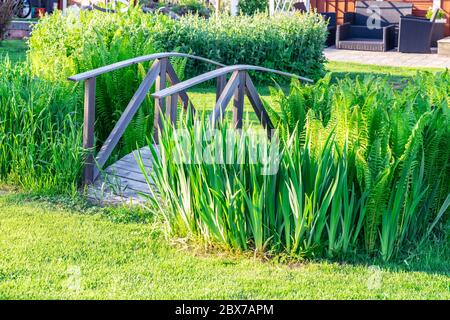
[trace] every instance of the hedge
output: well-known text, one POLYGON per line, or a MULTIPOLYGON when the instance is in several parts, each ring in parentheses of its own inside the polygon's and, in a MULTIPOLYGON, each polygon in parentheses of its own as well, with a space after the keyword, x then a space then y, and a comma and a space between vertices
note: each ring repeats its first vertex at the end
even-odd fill
MULTIPOLYGON (((176 20, 171 20, 167 16, 156 14, 145 14, 139 9, 132 9, 128 12, 117 14, 107 14, 100 12, 81 12, 79 16, 56 14, 43 18, 34 29, 31 37, 29 54, 35 73, 46 78, 61 79, 73 73, 84 71, 97 65, 90 65, 85 61, 91 61, 99 45, 109 51, 117 38, 122 39, 125 49, 118 54, 114 51, 102 59, 104 64, 157 51, 178 51, 198 55, 228 64, 252 64, 294 73, 316 79, 324 74, 324 63, 323 51, 326 34, 326 23, 318 14, 286 14, 269 17, 262 13, 257 15, 232 17, 226 14, 208 19, 193 15, 188 15, 176 20)), ((190 77, 205 70, 203 65, 188 65, 187 72, 190 77)))

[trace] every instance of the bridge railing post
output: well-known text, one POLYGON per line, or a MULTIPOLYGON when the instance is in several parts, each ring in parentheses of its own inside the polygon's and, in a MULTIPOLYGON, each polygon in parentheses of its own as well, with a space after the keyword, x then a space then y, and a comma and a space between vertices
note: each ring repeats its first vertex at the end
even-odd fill
POLYGON ((179 94, 175 93, 167 97, 166 108, 166 117, 170 119, 171 123, 176 126, 178 108, 178 104, 179 94))
MULTIPOLYGON (((157 144, 159 140, 158 134, 159 130, 162 130, 162 122, 161 115, 165 110, 165 99, 155 99, 154 110, 154 140, 157 144)), ((166 58, 159 59, 160 65, 160 70, 159 75, 156 81, 155 87, 155 91, 162 90, 166 88, 167 74, 167 69, 168 59, 166 58)))
POLYGON ((96 77, 92 77, 85 80, 84 104, 84 113, 83 136, 83 148, 86 152, 85 159, 85 163, 83 177, 83 184, 89 184, 93 182, 94 176, 94 144, 95 140, 94 133, 95 111, 95 101, 96 81, 96 77))
POLYGON ((233 113, 233 123, 235 127, 235 129, 242 129, 243 119, 244 98, 245 90, 245 85, 247 72, 245 71, 239 71, 238 75, 239 79, 239 83, 234 93, 234 99, 233 106, 234 104, 233 113))
POLYGON ((216 78, 216 102, 217 102, 225 87, 227 81, 226 80, 226 75, 221 75, 216 78))

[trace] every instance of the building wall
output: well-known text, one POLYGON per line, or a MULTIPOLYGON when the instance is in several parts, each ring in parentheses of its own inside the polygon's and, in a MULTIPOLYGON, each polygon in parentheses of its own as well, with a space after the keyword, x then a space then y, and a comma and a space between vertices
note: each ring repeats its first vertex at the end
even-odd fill
MULTIPOLYGON (((312 7, 316 8, 320 12, 337 12, 338 23, 343 23, 343 12, 352 12, 355 8, 355 4, 356 0, 311 0, 312 7)), ((433 6, 433 0, 397 0, 395 1, 408 2, 412 2, 414 6, 413 7, 413 15, 424 16, 429 8, 433 6)), ((450 36, 450 0, 441 0, 441 8, 446 12, 447 16, 446 34, 450 36)))

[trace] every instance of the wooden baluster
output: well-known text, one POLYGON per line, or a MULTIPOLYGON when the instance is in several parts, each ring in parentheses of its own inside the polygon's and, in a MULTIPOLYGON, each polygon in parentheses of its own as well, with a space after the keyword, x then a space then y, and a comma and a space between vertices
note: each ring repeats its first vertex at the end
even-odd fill
MULTIPOLYGON (((155 143, 158 143, 158 130, 162 130, 162 122, 161 115, 165 109, 165 99, 155 99, 154 118, 154 139, 155 143)), ((160 61, 160 72, 158 77, 156 81, 155 91, 160 91, 166 88, 166 82, 167 68, 168 58, 163 58, 158 61, 160 61)))
POLYGON ((174 126, 176 125, 177 115, 178 101, 179 97, 178 93, 176 93, 167 97, 166 117, 168 117, 171 121, 174 126))
POLYGON ((96 78, 92 77, 85 80, 84 107, 84 113, 83 136, 83 147, 86 152, 85 163, 84 168, 83 183, 86 184, 92 183, 94 178, 94 140, 95 142, 94 135, 95 109, 95 100, 96 82, 96 78))
POLYGON ((210 122, 216 127, 218 123, 218 120, 223 118, 225 110, 233 95, 236 89, 238 88, 240 79, 239 75, 239 71, 234 71, 229 80, 226 84, 221 94, 217 100, 215 107, 210 117, 210 122))
MULTIPOLYGON (((187 111, 191 112, 193 116, 195 113, 195 108, 189 98, 186 92, 185 91, 181 91, 180 93, 179 91, 179 97, 182 102, 184 110, 187 111)), ((172 86, 181 82, 178 77, 173 67, 169 61, 167 64, 167 74, 169 78, 170 83, 172 86)))
POLYGON ((264 107, 264 105, 248 73, 247 72, 246 79, 245 90, 248 98, 253 108, 255 113, 260 121, 261 125, 266 129, 270 139, 272 133, 271 131, 274 127, 264 107))
POLYGON ((226 83, 226 75, 220 75, 222 76, 218 76, 216 80, 216 102, 217 102, 225 87, 226 83))
MULTIPOLYGON (((155 82, 160 70, 159 61, 155 61, 136 91, 125 109, 110 134, 97 154, 97 164, 101 169, 104 165, 122 136, 147 95, 149 90, 155 82)), ((94 174, 93 178, 95 179, 99 173, 98 167, 94 167, 94 174)))
POLYGON ((246 72, 244 71, 239 71, 238 78, 239 76, 239 83, 236 89, 235 90, 234 97, 233 120, 234 125, 236 129, 242 129, 243 119, 244 98, 245 86, 246 76, 246 72))

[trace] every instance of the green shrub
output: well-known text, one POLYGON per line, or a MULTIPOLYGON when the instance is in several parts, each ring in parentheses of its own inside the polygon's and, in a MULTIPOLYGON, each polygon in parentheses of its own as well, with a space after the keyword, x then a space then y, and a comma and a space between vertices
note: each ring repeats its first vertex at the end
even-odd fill
POLYGON ((76 86, 67 84, 63 85, 35 78, 30 76, 28 66, 24 63, 18 63, 13 67, 7 58, 0 63, 0 181, 17 185, 29 190, 41 193, 61 193, 76 194, 82 166, 82 106, 79 102, 80 92, 76 86))
POLYGON ((239 9, 241 14, 248 15, 252 15, 259 12, 263 12, 267 11, 268 7, 268 1, 264 0, 243 0, 239 1, 239 9))
MULTIPOLYGON (((298 14, 286 15, 281 14, 270 17, 264 14, 257 14, 253 16, 242 16, 234 17, 224 14, 218 17, 213 17, 208 20, 190 15, 182 17, 177 21, 172 23, 155 35, 167 51, 177 47, 181 52, 190 53, 209 58, 229 65, 236 64, 248 64, 261 66, 298 74, 316 79, 323 76, 324 66, 323 48, 326 36, 326 24, 320 16, 315 14, 304 15, 298 14)), ((188 67, 187 73, 191 75, 205 71, 204 66, 192 62, 188 67)), ((268 79, 266 74, 257 73, 253 76, 260 80, 268 79)))
MULTIPOLYGON (((269 17, 262 13, 251 17, 222 15, 217 18, 206 19, 193 15, 188 15, 174 21, 163 15, 145 14, 138 9, 132 9, 128 12, 111 15, 98 12, 81 12, 79 17, 74 15, 63 16, 59 13, 43 18, 34 29, 30 41, 29 55, 34 73, 47 79, 64 79, 73 74, 99 65, 91 63, 92 57, 98 54, 99 49, 105 48, 101 62, 105 64, 158 51, 178 51, 195 54, 227 64, 236 64, 243 63, 264 66, 315 78, 322 76, 324 58, 322 53, 326 36, 326 23, 317 15, 280 15, 269 17), (121 39, 123 47, 119 53, 113 52, 108 54, 121 39)), ((194 64, 190 62, 186 71, 188 76, 197 75, 207 67, 203 64, 194 64)))
POLYGON ((205 6, 204 3, 198 0, 181 0, 171 8, 172 11, 180 15, 184 15, 188 13, 195 14, 205 17, 209 17, 211 13, 209 7, 205 6))
POLYGON ((156 163, 152 176, 162 201, 160 212, 166 219, 170 232, 199 237, 212 244, 221 244, 233 249, 283 253, 294 256, 347 258, 351 254, 363 254, 379 256, 386 261, 398 257, 416 247, 433 233, 444 230, 449 218, 450 190, 450 113, 449 106, 450 72, 435 75, 421 74, 401 92, 397 93, 383 80, 370 77, 355 80, 344 80, 331 85, 328 78, 314 86, 303 86, 294 81, 291 90, 293 97, 283 97, 279 91, 275 93, 280 105, 274 119, 280 127, 286 127, 280 141, 279 169, 268 175, 262 173, 263 163, 249 161, 267 149, 267 140, 251 141, 251 136, 235 134, 235 139, 225 140, 231 129, 226 121, 214 136, 199 141, 198 137, 211 136, 209 125, 199 120, 200 125, 193 128, 186 123, 188 138, 180 139, 180 134, 167 123, 160 139, 161 160, 156 163), (217 141, 232 141, 232 155, 242 152, 244 161, 198 161, 200 152, 221 150, 217 154, 225 156, 229 154, 225 144, 217 141), (187 155, 189 161, 176 161, 187 155), (187 152, 186 141, 192 152, 187 152))
POLYGON ((450 187, 447 182, 450 178, 450 118, 448 99, 450 84, 450 74, 446 72, 436 76, 429 74, 418 74, 415 81, 411 83, 400 93, 395 91, 385 81, 371 77, 356 81, 344 80, 339 82, 334 90, 335 98, 331 111, 330 121, 325 125, 322 120, 311 113, 307 121, 308 125, 305 129, 315 133, 314 145, 324 144, 324 136, 335 131, 337 143, 341 146, 346 146, 349 152, 349 158, 352 162, 354 180, 367 195, 367 203, 364 233, 366 250, 371 253, 380 251, 383 258, 387 260, 401 249, 403 244, 417 243, 423 236, 428 234, 430 225, 439 220, 441 209, 449 195, 450 187))

